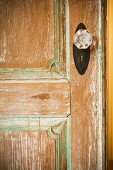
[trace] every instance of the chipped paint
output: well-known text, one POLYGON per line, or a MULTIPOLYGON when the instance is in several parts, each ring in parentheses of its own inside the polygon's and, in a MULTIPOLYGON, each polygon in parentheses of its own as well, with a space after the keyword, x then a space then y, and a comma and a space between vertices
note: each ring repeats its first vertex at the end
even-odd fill
POLYGON ((67 135, 66 140, 66 147, 67 151, 66 149, 67 155, 67 170, 71 170, 72 169, 71 164, 71 139, 72 141, 71 132, 71 116, 68 116, 66 127, 66 137, 67 135))
MULTIPOLYGON (((71 162, 70 155, 71 157, 70 150, 70 121, 69 117, 63 118, 43 118, 33 119, 31 115, 28 120, 26 119, 22 119, 22 123, 18 118, 18 125, 16 119, 15 117, 15 120, 12 116, 13 121, 12 122, 12 128, 7 131, 4 129, 0 129, 0 145, 2 145, 2 142, 8 143, 8 141, 11 145, 8 151, 8 152, 12 151, 12 155, 11 158, 9 154, 7 155, 8 161, 8 167, 12 166, 13 170, 16 167, 21 167, 23 170, 25 166, 26 170, 30 164, 31 168, 42 169, 43 165, 42 162, 40 165, 39 162, 43 159, 41 159, 43 155, 47 156, 45 153, 48 147, 49 147, 49 151, 48 156, 51 152, 51 155, 55 160, 55 165, 57 170, 59 170, 61 166, 61 150, 61 146, 66 149, 65 150, 62 158, 66 160, 67 168, 67 170, 70 170, 70 164, 71 162), (19 127, 20 121, 22 126, 24 123, 27 128, 19 129, 20 125, 19 127), (66 141, 62 143, 61 139, 59 138, 64 138, 66 141), (35 123, 36 128, 34 128, 34 121, 36 124, 35 123), (17 124, 18 128, 15 127, 15 124, 17 124), (46 129, 47 133, 44 133, 46 129), (48 136, 44 135, 48 133, 48 136), (55 158, 53 157, 55 152, 55 158), (9 165, 10 158, 11 160, 10 164, 9 165), (31 163, 31 159, 32 157, 32 161, 31 163), (65 146, 62 145, 64 144, 65 146), (37 152, 37 157, 36 155, 37 152), (35 160, 38 159, 37 161, 35 160)), ((2 117, 2 128, 7 124, 2 117)), ((0 162, 2 168, 1 160, 0 156, 0 162)), ((52 165, 50 166, 53 166, 53 162, 52 160, 52 165)), ((0 152, 1 153, 4 151, 2 150, 0 152)), ((49 162, 50 160, 51 157, 49 157, 49 162)), ((45 162, 46 164, 45 165, 47 166, 47 162, 45 162)), ((43 157, 44 161, 45 157, 43 157)), ((4 147, 1 148, 4 149, 4 147)), ((66 166, 65 164, 64 167, 66 166)))
MULTIPOLYGON (((89 66, 85 75, 81 77, 76 72, 72 57, 72 50, 70 41, 73 36, 76 26, 82 19, 90 27, 92 32, 101 37, 101 17, 98 21, 97 12, 97 8, 98 4, 97 1, 89 1, 85 0, 81 1, 77 1, 73 0, 68 2, 68 0, 62 1, 54 0, 54 55, 47 57, 47 51, 44 53, 44 57, 49 59, 47 66, 36 68, 0 68, 0 77, 1 81, 0 92, 0 96, 2 99, 0 106, 2 109, 0 117, 0 144, 1 148, 0 153, 7 159, 7 165, 4 161, 2 155, 0 158, 0 163, 3 168, 16 169, 36 169, 40 170, 44 168, 61 170, 61 167, 65 167, 69 170, 74 169, 98 169, 98 170, 102 169, 102 107, 100 107, 102 103, 102 76, 102 67, 101 69, 102 53, 101 42, 99 42, 98 51, 96 54, 96 48, 91 51, 91 58, 89 66), (66 18, 63 22, 65 28, 62 29, 62 23, 59 22, 63 19, 66 18), (97 19, 99 24, 98 33, 97 32, 97 19), (82 7, 86 5, 87 6, 87 10, 82 7), (71 10, 69 12, 69 2, 71 10), (97 65, 99 65, 99 73, 98 70, 97 65), (79 13, 81 9, 83 13, 79 13), (83 15, 88 11, 87 15, 83 15), (70 65, 71 67, 71 75, 70 72, 70 65), (91 16, 93 19, 89 20, 91 16), (97 165, 97 160, 98 162, 98 168, 97 165)), ((99 16, 101 5, 100 0, 98 0, 99 4, 99 16)), ((21 50, 18 57, 22 57, 21 50)), ((30 65, 30 57, 28 57, 28 62, 30 65)), ((31 1, 29 3, 25 3, 25 5, 30 5, 31 1)), ((48 31, 50 31, 50 26, 48 25, 48 31)), ((50 22, 49 17, 46 22, 50 22)), ((49 42, 46 44, 48 49, 49 42)), ((36 8, 34 4, 32 8, 36 8)))
POLYGON ((0 55, 0 63, 5 62, 7 55, 7 39, 6 32, 4 30, 3 39, 3 48, 0 55))
POLYGON ((69 1, 67 0, 65 0, 65 9, 66 21, 65 19, 66 25, 66 77, 69 81, 70 79, 70 35, 69 37, 70 33, 70 28, 69 30, 70 26, 69 22, 70 24, 69 15, 69 1))
POLYGON ((70 86, 68 82, 54 83, 51 82, 51 83, 40 81, 41 82, 33 83, 15 83, 1 83, 0 88, 0 94, 1 100, 0 107, 1 113, 6 114, 11 114, 15 115, 19 113, 20 114, 27 114, 48 115, 52 116, 52 115, 56 116, 61 114, 62 115, 69 115, 70 113, 70 95, 69 86, 70 86), (6 106, 7 103, 7 108, 6 106))
POLYGON ((101 11, 102 13, 102 2, 103 1, 99 0, 98 11, 98 34, 99 38, 98 51, 98 160, 97 158, 98 162, 98 170, 102 170, 104 168, 102 167, 103 163, 101 162, 103 162, 102 157, 102 145, 103 147, 102 140, 102 111, 103 113, 102 108, 102 16, 101 11))
MULTIPOLYGON (((15 80, 14 79, 20 80, 18 79, 29 79, 48 78, 65 78, 70 74, 66 75, 66 71, 67 69, 69 73, 69 68, 68 70, 69 64, 69 15, 69 8, 68 1, 65 2, 65 6, 63 0, 59 2, 58 0, 54 0, 54 17, 53 15, 54 21, 54 45, 47 45, 47 43, 43 50, 45 50, 44 55, 41 59, 45 58, 49 58, 50 61, 48 61, 49 64, 51 60, 55 60, 55 64, 53 69, 51 70, 49 69, 50 65, 49 68, 47 63, 46 66, 44 66, 45 62, 42 62, 44 67, 39 66, 34 66, 38 68, 32 68, 34 67, 29 68, 23 67, 25 68, 19 68, 16 66, 17 68, 9 68, 9 66, 8 66, 5 68, 0 68, 0 79, 2 80, 11 79, 15 80), (50 57, 45 56, 45 55, 49 50, 48 51, 48 46, 53 48, 54 50, 54 54, 50 57), (65 59, 63 46, 66 44, 66 51, 67 49, 66 55, 66 69, 64 68, 65 62, 64 64, 65 59), (66 28, 64 28, 63 28, 65 24, 60 24, 60 22, 66 22, 66 28), (66 29, 66 42, 64 40, 65 40, 65 36, 63 31, 65 30, 66 29), (66 19, 66 21, 62 21, 64 20, 65 17, 66 19), (60 14, 60 18, 59 20, 59 16, 60 14), (47 49, 45 49, 46 46, 47 49)), ((18 56, 15 56, 14 58, 15 60, 15 57, 19 59, 19 63, 20 61, 24 63, 23 59, 24 57, 22 53, 22 49, 25 53, 26 50, 24 48, 26 47, 21 47, 23 48, 19 51, 18 56)), ((34 61, 35 65, 36 65, 36 60, 35 62, 33 56, 31 61, 30 56, 28 56, 26 61, 29 63, 27 64, 29 64, 34 61)), ((5 51, 4 52, 6 58, 6 52, 7 46, 6 48, 7 43, 7 39, 5 38, 4 37, 4 42, 5 48, 4 46, 5 51)), ((50 26, 48 22, 48 30, 49 32, 50 30, 50 26)), ((34 51, 34 52, 38 49, 36 44, 35 42, 36 48, 34 51)), ((48 43, 50 43, 50 39, 53 39, 53 37, 49 39, 47 38, 49 42, 48 43)), ((28 4, 25 4, 26 8, 30 8, 26 5, 28 4)), ((49 23, 50 21, 50 19, 49 18, 47 19, 49 23)), ((22 30, 19 31, 21 32, 19 36, 22 34, 22 30)), ((27 23, 27 19, 26 17, 26 21, 27 23)), ((37 55, 39 52, 35 54, 37 55)), ((26 40, 25 43, 23 44, 26 44, 26 40)), ((14 36, 16 36, 15 33, 14 36)), ((18 63, 17 60, 16 63, 18 63)), ((35 11, 35 6, 34 9, 35 11)), ((30 20, 31 22, 31 17, 30 20)))

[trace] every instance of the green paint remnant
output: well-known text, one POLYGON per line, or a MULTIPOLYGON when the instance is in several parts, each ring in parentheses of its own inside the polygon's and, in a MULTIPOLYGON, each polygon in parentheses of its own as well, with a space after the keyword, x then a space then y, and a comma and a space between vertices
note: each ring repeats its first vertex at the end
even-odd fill
POLYGON ((70 79, 70 39, 69 34, 70 36, 70 30, 69 29, 70 27, 69 22, 70 24, 69 17, 69 1, 67 0, 65 0, 65 13, 66 21, 65 19, 66 29, 65 27, 66 31, 66 76, 69 81, 70 79))
POLYGON ((58 134, 56 134, 52 131, 52 127, 51 127, 49 128, 48 128, 47 132, 49 137, 53 139, 57 139, 58 138, 58 134))
POLYGON ((66 129, 66 144, 67 146, 66 145, 67 151, 67 170, 71 170, 71 116, 68 116, 67 120, 66 129))
POLYGON ((59 135, 55 142, 55 147, 56 153, 55 157, 56 155, 56 170, 60 170, 60 166, 59 153, 60 148, 59 139, 59 135))
POLYGON ((98 170, 102 170, 103 169, 102 167, 103 161, 102 157, 103 159, 103 153, 102 149, 103 145, 102 140, 103 142, 102 136, 103 132, 102 121, 103 112, 102 107, 102 94, 103 96, 102 91, 102 30, 103 32, 102 23, 102 1, 100 0, 98 0, 98 35, 99 39, 98 50, 97 54, 98 58, 98 80, 97 78, 98 86, 98 153, 97 158, 98 170))
MULTIPOLYGON (((7 80, 11 79, 13 80, 17 80, 21 79, 26 80, 36 79, 43 78, 53 79, 53 78, 57 79, 61 78, 65 78, 69 77, 69 36, 69 8, 68 1, 60 0, 62 1, 56 0, 54 0, 54 48, 54 55, 52 60, 54 68, 49 70, 47 65, 46 68, 0 68, 0 80, 7 80), (64 61, 64 57, 66 58, 64 61), (66 59, 66 64, 65 62, 66 59), (64 67, 65 65, 65 69, 64 67)), ((49 67, 51 67, 51 64, 50 65, 49 67)), ((51 61, 49 62, 51 63, 51 61)))
POLYGON ((65 78, 65 76, 63 72, 61 73, 55 72, 46 68, 47 69, 35 68, 11 68, 13 69, 7 68, 0 68, 0 80, 9 80, 7 79, 17 80, 21 79, 25 80, 29 79, 34 80, 41 78, 46 78, 50 79, 51 77, 51 79, 55 78, 59 79, 60 78, 65 78))
MULTIPOLYGON (((61 140, 62 140, 61 144, 62 143, 61 149, 61 153, 63 157, 66 157, 67 155, 66 140, 66 134, 65 132, 62 136, 61 140)), ((66 128, 66 123, 65 126, 64 128, 66 128)))
POLYGON ((59 134, 61 133, 61 131, 63 128, 66 122, 62 122, 60 123, 55 127, 53 127, 54 133, 59 134))

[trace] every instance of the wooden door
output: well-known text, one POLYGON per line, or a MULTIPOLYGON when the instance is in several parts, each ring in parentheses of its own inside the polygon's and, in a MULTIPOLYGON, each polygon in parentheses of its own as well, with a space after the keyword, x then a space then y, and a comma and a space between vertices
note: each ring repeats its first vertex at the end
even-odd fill
POLYGON ((104 94, 102 88, 102 81, 104 81, 104 63, 104 21, 105 12, 104 10, 105 2, 98 0, 24 0, 0 0, 0 170, 67 170, 97 170, 101 170, 105 168, 105 134, 104 103, 104 94), (79 23, 84 23, 89 31, 93 36, 95 40, 91 48, 90 60, 88 68, 85 74, 81 76, 76 70, 73 58, 73 38, 76 28, 79 23))

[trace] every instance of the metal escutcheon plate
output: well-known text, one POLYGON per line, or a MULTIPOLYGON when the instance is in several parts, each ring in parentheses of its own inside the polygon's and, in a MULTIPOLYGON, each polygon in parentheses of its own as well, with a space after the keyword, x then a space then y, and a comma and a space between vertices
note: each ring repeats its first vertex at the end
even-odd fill
POLYGON ((80 75, 83 75, 86 71, 89 63, 90 55, 90 46, 92 42, 92 39, 89 33, 90 32, 87 32, 86 26, 82 23, 80 23, 77 28, 75 32, 74 39, 73 48, 73 52, 74 62, 78 72, 79 72, 80 75), (82 30, 82 36, 83 34, 82 38, 78 38, 77 35, 79 33, 76 33, 80 31, 78 30, 82 30), (79 43, 79 41, 80 40, 83 42, 79 43), (85 40, 84 38, 85 36, 85 40), (86 35, 83 35, 84 34, 86 35), (89 37, 86 37, 87 36, 89 37))

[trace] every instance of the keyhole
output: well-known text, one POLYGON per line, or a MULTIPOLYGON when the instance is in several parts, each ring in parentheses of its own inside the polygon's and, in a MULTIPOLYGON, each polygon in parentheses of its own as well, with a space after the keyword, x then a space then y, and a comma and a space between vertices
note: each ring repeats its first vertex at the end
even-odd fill
POLYGON ((83 62, 84 58, 85 57, 81 56, 81 62, 83 62))

